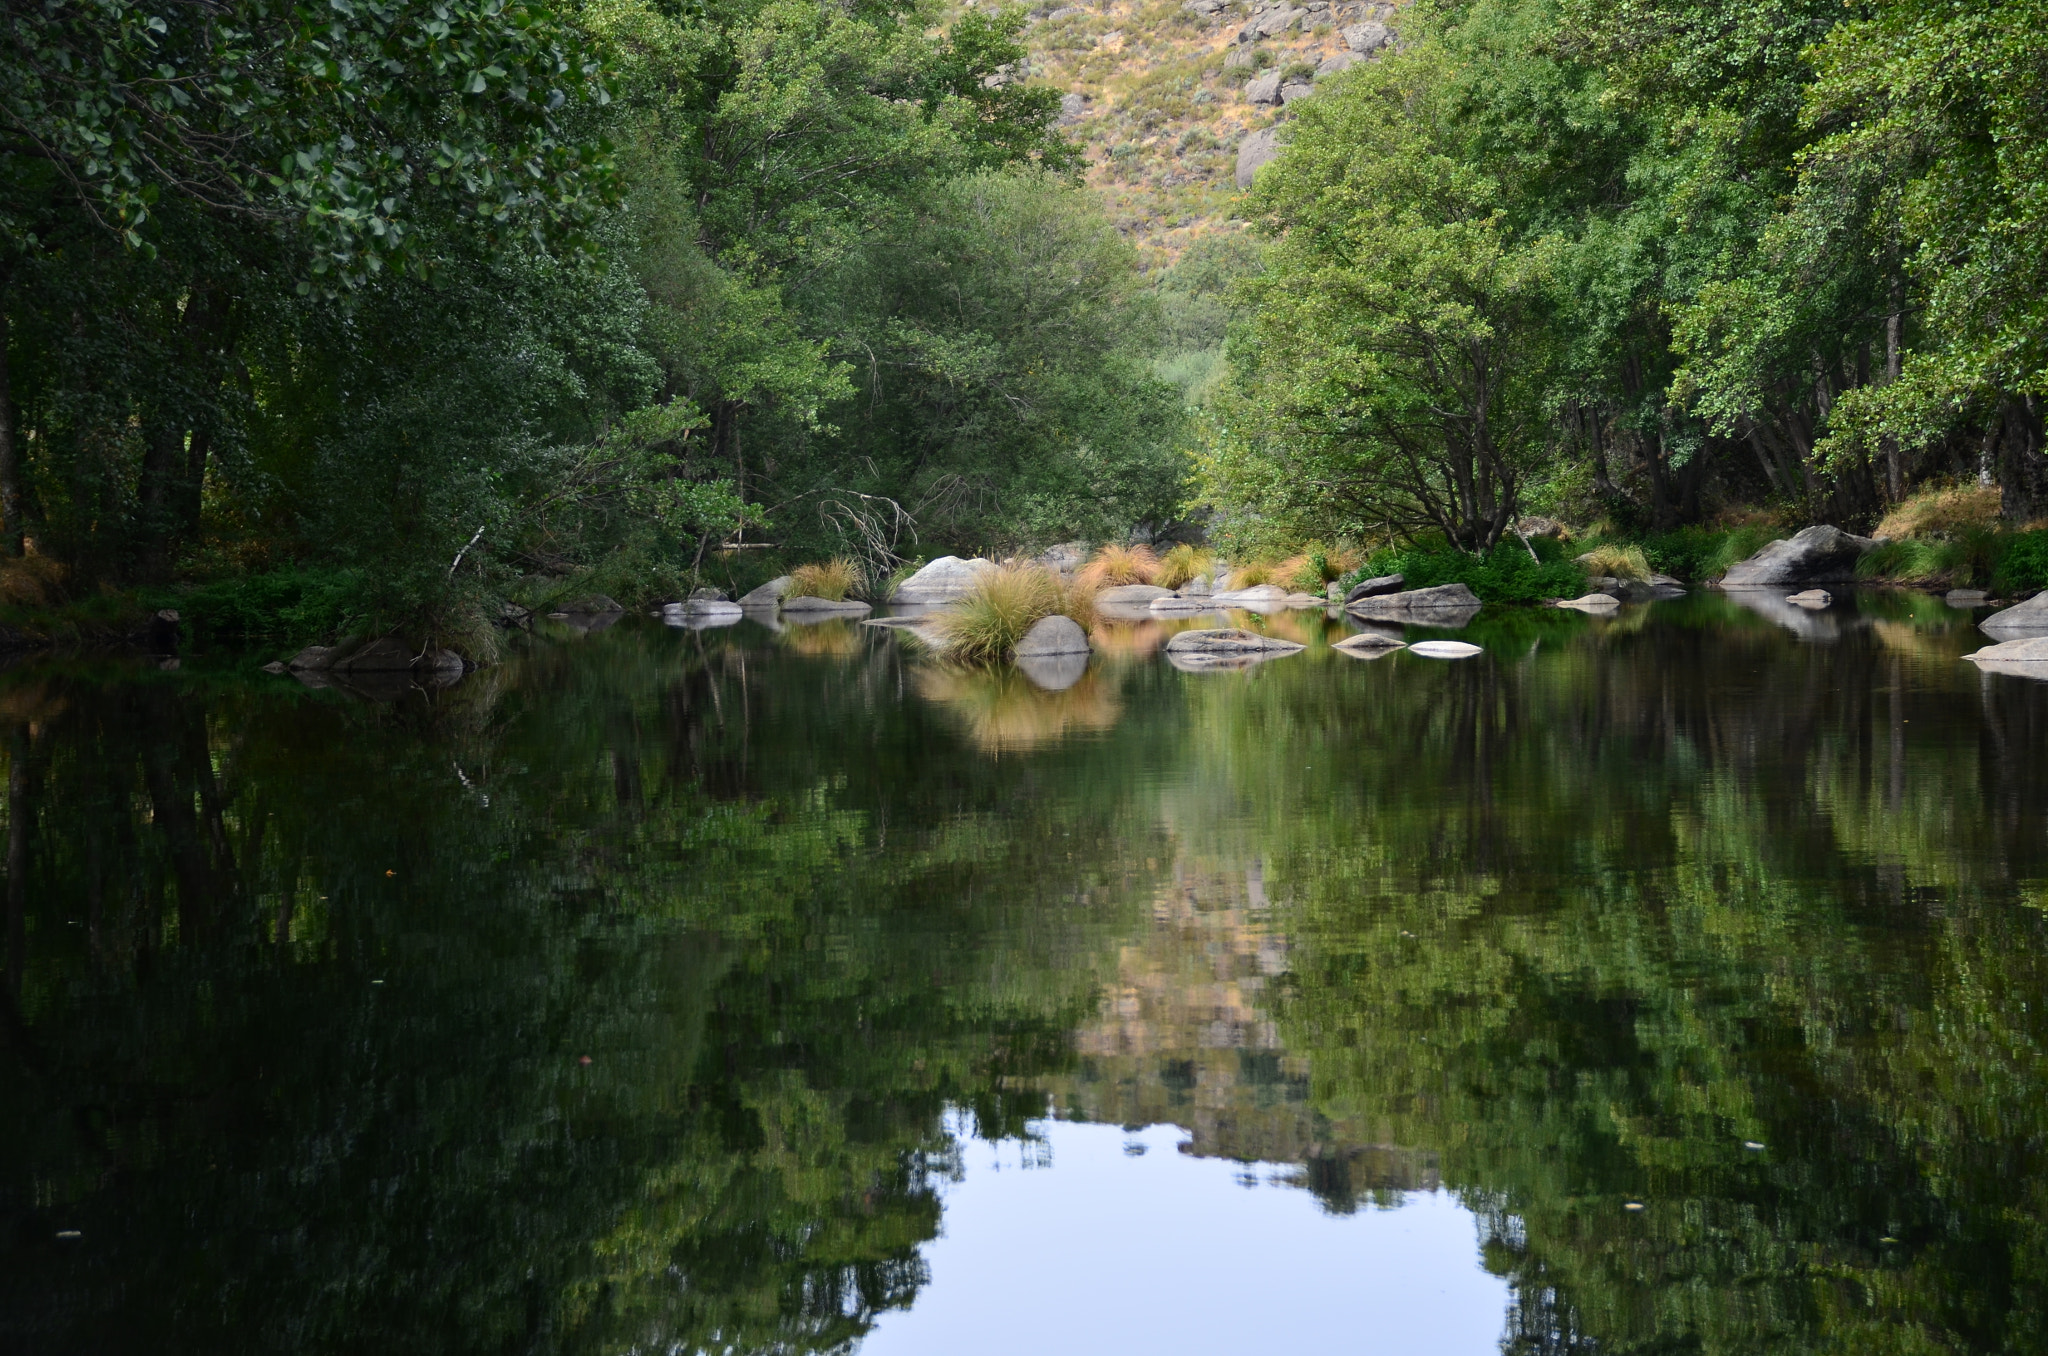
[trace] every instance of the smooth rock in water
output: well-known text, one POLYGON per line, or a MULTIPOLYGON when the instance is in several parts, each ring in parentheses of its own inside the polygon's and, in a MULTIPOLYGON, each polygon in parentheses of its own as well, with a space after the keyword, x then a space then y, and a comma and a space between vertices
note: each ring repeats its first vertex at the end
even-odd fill
POLYGON ((1482 652, 1481 647, 1464 642, 1452 641, 1423 641, 1410 646, 1410 653, 1427 658, 1440 659, 1460 659, 1472 657, 1482 652))
POLYGON ((260 667, 261 671, 276 675, 288 673, 287 665, 282 661, 273 661, 260 667))
POLYGON ((287 669, 296 672, 318 672, 329 668, 351 642, 345 641, 332 647, 313 645, 306 647, 286 663, 287 669))
POLYGON ((2011 639, 2033 636, 2048 635, 2048 591, 2044 591, 2025 601, 1992 614, 1979 623, 1980 630, 1999 639, 2011 639))
POLYGON ((738 601, 741 606, 747 608, 759 607, 770 608, 776 607, 792 585, 790 576, 785 575, 769 581, 742 595, 738 601))
POLYGON ((1962 657, 1975 662, 2001 661, 2006 662, 2048 662, 2048 636, 2036 636, 2001 642, 1962 657))
POLYGON ((560 606, 556 611, 574 616, 591 616, 622 612, 622 607, 610 597, 600 593, 583 596, 560 606))
POLYGON ((1952 607, 1968 609, 1984 605, 1988 600, 1988 594, 1982 589, 1950 589, 1944 596, 1945 603, 1952 607))
POLYGON ((1816 609, 1827 608, 1832 602, 1832 595, 1824 590, 1810 589, 1788 596, 1787 601, 1795 605, 1816 609))
POLYGON ((413 667, 418 657, 408 646, 392 637, 383 637, 369 643, 333 663, 328 667, 337 672, 354 673, 386 673, 409 672, 413 667))
POLYGON ((1090 653, 1090 645, 1088 635, 1076 621, 1063 615, 1050 615, 1037 621, 1017 643, 1014 653, 1019 660, 1090 653))
POLYGON ((1248 82, 1245 88, 1245 98, 1254 105, 1272 105, 1280 103, 1281 75, 1277 72, 1273 72, 1248 82))
POLYGON ((1573 609, 1591 613, 1610 613, 1619 609, 1619 602, 1614 596, 1603 593, 1590 593, 1579 598, 1557 601, 1556 606, 1560 608, 1573 609))
POLYGON ((1438 616, 1462 616, 1467 619, 1482 608, 1481 600, 1462 582, 1363 598, 1347 606, 1352 615, 1368 618, 1401 619, 1438 616))
POLYGON ((1147 605, 1156 599, 1173 596, 1172 591, 1158 586, 1142 584, 1130 584, 1101 589, 1095 596, 1097 604, 1124 605, 1147 605))
POLYGON ((1086 654, 1060 654, 1030 657, 1020 656, 1016 659, 1016 667, 1034 686, 1047 691, 1062 691, 1075 685, 1084 677, 1090 660, 1086 654))
POLYGON ((804 614, 857 617, 866 615, 873 610, 869 603, 853 599, 833 600, 808 596, 784 597, 781 610, 785 614, 804 614))
POLYGON ((1240 145, 1236 164, 1235 183, 1241 189, 1251 187, 1257 171, 1276 157, 1279 149, 1277 128, 1268 127, 1246 135, 1240 145))
POLYGON ((1354 657, 1377 658, 1406 647, 1406 642, 1380 632, 1364 631, 1334 644, 1333 649, 1354 657))
POLYGON ((1217 607, 1248 607, 1285 605, 1288 597, 1287 591, 1279 586, 1267 584, 1212 594, 1209 601, 1217 607))
POLYGON ((1284 601, 1291 607, 1302 608, 1323 606, 1327 600, 1322 596, 1305 592, 1294 592, 1286 595, 1284 601))
POLYGON ((1587 586, 1595 592, 1618 598, 1621 591, 1622 580, 1611 576, 1596 576, 1588 575, 1587 586))
POLYGON ((1212 597, 1202 596, 1171 595, 1164 597, 1152 599, 1148 605, 1149 611, 1161 614, 1188 614, 1222 610, 1212 597))
POLYGON ((1401 592, 1405 584, 1405 578, 1401 573, 1360 580, 1344 595, 1343 602, 1347 605, 1363 598, 1380 596, 1401 592))
POLYGON ((1652 573, 1647 583, 1655 587, 1667 589, 1675 589, 1682 594, 1685 589, 1682 581, 1673 576, 1661 573, 1652 573))
POLYGON ((1853 582, 1855 561, 1878 544, 1874 539, 1857 536, 1826 524, 1805 528, 1789 539, 1770 543, 1748 559, 1729 568, 1721 583, 1724 588, 1754 587, 1853 582))
POLYGON ((665 604, 662 610, 662 619, 665 625, 702 629, 709 626, 732 624, 740 620, 745 613, 739 604, 725 601, 694 601, 665 604))
POLYGON ((994 562, 978 558, 965 559, 946 555, 931 562, 903 581, 889 601, 904 604, 954 601, 972 592, 982 575, 998 569, 994 562))
POLYGON ((1299 643, 1240 628, 1220 628, 1186 631, 1173 636, 1165 647, 1168 653, 1217 655, 1282 654, 1297 652, 1305 648, 1299 643))

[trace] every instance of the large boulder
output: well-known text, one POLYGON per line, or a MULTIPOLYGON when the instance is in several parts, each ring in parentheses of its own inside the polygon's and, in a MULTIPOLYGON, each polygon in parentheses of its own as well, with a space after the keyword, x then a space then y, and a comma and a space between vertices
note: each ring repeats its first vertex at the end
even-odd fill
POLYGON ((1404 575, 1398 573, 1370 578, 1359 581, 1344 596, 1343 601, 1347 605, 1363 598, 1381 596, 1401 592, 1405 583, 1404 575))
POLYGON ((1276 585, 1265 584, 1212 594, 1208 600, 1211 606, 1221 608, 1280 608, 1286 606, 1289 595, 1288 590, 1276 585))
POLYGON ((573 616, 600 616, 623 611, 622 607, 607 595, 596 593, 574 599, 556 608, 557 612, 573 616))
POLYGON ((1307 17, 1308 11, 1304 8, 1275 8, 1253 21, 1248 27, 1255 31, 1258 36, 1273 37, 1285 32, 1307 17))
POLYGON ((871 605, 862 601, 849 599, 833 600, 809 596, 785 597, 782 603, 782 612, 787 615, 818 617, 863 617, 872 611, 871 605))
POLYGON ((1013 654, 1018 660, 1038 659, 1077 654, 1086 655, 1090 649, 1089 637, 1078 623, 1064 615, 1051 615, 1037 621, 1017 643, 1013 654))
POLYGON ((769 581, 742 595, 738 602, 743 608, 775 608, 793 584, 790 576, 785 575, 769 581))
POLYGON ((1355 617, 1393 620, 1439 621, 1461 624, 1482 608, 1482 602, 1463 582, 1362 598, 1348 605, 1348 609, 1355 617))
POLYGON ((1339 31, 1349 50, 1355 53, 1369 54, 1391 44, 1392 36, 1386 25, 1377 21, 1367 21, 1359 24, 1348 26, 1339 31))
POLYGON ((2044 591, 2021 603, 1998 611, 1985 618, 1979 625, 1981 630, 1999 640, 2048 635, 2048 591, 2044 591))
POLYGON ((1245 85, 1245 98, 1254 105, 1274 105, 1280 103, 1281 73, 1274 71, 1254 79, 1245 85))
POLYGON ((1251 188, 1257 171, 1276 157, 1279 149, 1277 128, 1268 127, 1245 135, 1239 147, 1234 180, 1239 189, 1251 188))
POLYGON ((1318 79, 1344 72, 1360 59, 1353 53, 1347 50, 1325 56, 1316 69, 1315 74, 1318 79))
POLYGON ((1802 530, 1790 538, 1768 544, 1750 558, 1731 567, 1722 580, 1723 588, 1773 587, 1808 584, 1853 582, 1855 561, 1878 544, 1875 540, 1851 534, 1829 525, 1816 525, 1802 530))
POLYGON ((1285 639, 1239 628, 1219 628, 1187 631, 1174 635, 1164 647, 1168 655, 1203 656, 1215 658, 1258 657, 1272 657, 1302 651, 1306 646, 1285 639))
POLYGON ((1313 83, 1294 81, 1282 85, 1279 92, 1282 105, 1289 105, 1314 93, 1313 83))
POLYGON ((1979 663, 1996 662, 2027 662, 2048 664, 2048 636, 2036 636, 2001 642, 1962 657, 1979 663))
POLYGON ((890 602, 903 604, 948 602, 956 600, 971 592, 982 576, 999 568, 992 561, 944 556, 929 563, 900 584, 890 602))

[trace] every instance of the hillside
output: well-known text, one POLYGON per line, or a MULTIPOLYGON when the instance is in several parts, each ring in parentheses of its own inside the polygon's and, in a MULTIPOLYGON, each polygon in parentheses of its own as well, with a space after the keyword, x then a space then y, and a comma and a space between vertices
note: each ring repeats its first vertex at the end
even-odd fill
POLYGON ((1094 5, 1034 8, 1024 38, 1031 55, 1028 78, 1066 94, 1064 124, 1088 152, 1088 177, 1115 221, 1155 264, 1170 262, 1191 239, 1228 221, 1239 197, 1241 151, 1248 170, 1272 140, 1260 135, 1285 116, 1283 105, 1313 94, 1314 82, 1376 52, 1391 40, 1387 25, 1395 7, 1380 0, 1314 0, 1298 6, 1279 0, 1099 0, 1094 5))

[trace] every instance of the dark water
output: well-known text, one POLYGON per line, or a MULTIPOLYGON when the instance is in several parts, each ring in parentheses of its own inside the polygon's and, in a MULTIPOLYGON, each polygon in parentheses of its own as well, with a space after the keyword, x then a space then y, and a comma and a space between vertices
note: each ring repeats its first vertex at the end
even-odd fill
POLYGON ((1068 690, 933 667, 893 634, 845 625, 684 633, 639 620, 544 646, 447 691, 378 702, 248 677, 248 665, 44 664, 0 675, 7 781, 5 1000, 0 1030, 0 1348, 52 1352, 987 1352, 2040 1353, 2048 1342, 2048 822, 2048 685, 1976 674, 1969 618, 1922 597, 1867 595, 1819 616, 1705 596, 1594 620, 1569 614, 1482 614, 1475 661, 1355 660, 1329 650, 1319 614, 1273 620, 1312 648, 1243 673, 1173 670, 1149 627, 1123 629, 1068 690))

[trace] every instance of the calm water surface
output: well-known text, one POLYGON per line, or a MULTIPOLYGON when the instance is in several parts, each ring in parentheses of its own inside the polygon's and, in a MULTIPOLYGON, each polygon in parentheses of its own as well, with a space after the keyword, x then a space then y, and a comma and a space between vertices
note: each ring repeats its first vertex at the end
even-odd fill
POLYGON ((1158 625, 1110 627, 1088 671, 1063 689, 935 665, 899 635, 849 624, 682 632, 641 619, 548 640, 439 694, 310 691, 236 663, 42 663, 0 674, 7 905, 0 1031, 0 1349, 38 1352, 1397 1353, 1935 1353, 2048 1351, 2048 827, 2048 685, 1975 672, 1971 618, 1920 596, 1867 594, 1814 616, 1764 598, 1694 597, 1597 620, 1564 613, 1482 613, 1477 660, 1349 659, 1319 612, 1266 621, 1310 649, 1242 672, 1180 673, 1161 657, 1158 625))

